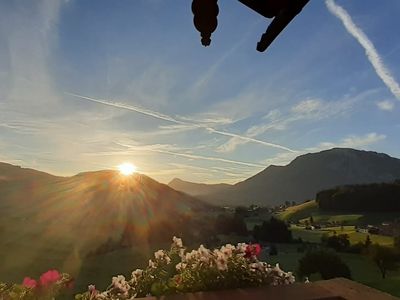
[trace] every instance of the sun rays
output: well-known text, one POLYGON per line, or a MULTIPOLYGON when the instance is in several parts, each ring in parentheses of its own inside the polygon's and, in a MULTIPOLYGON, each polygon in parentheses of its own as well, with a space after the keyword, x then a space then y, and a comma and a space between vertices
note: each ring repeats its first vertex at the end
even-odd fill
POLYGON ((137 172, 137 168, 134 164, 126 162, 127 163, 120 164, 118 167, 119 172, 123 175, 126 176, 130 176, 137 172))

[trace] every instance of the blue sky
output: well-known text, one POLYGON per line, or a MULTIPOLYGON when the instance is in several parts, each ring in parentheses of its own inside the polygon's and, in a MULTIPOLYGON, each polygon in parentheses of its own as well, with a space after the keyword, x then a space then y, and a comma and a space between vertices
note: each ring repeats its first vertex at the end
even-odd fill
POLYGON ((137 165, 139 171, 165 183, 175 177, 198 182, 236 182, 255 174, 270 164, 286 164, 299 154, 337 147, 348 147, 378 151, 400 158, 400 87, 400 39, 395 28, 400 28, 400 0, 312 1, 286 29, 265 53, 256 52, 255 45, 270 22, 236 1, 220 1, 219 27, 213 36, 211 47, 201 47, 199 34, 193 27, 189 0, 124 0, 14 1, 0 0, 0 160, 61 175, 72 175, 82 171, 114 168, 122 162, 129 161, 137 165))

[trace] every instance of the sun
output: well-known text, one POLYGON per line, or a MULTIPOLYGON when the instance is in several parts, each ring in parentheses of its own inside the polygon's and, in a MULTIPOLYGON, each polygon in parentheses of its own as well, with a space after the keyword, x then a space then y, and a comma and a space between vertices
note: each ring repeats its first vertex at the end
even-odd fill
POLYGON ((137 168, 134 164, 130 163, 126 163, 128 162, 121 164, 118 167, 119 172, 123 175, 125 176, 129 176, 133 174, 137 171, 137 168))

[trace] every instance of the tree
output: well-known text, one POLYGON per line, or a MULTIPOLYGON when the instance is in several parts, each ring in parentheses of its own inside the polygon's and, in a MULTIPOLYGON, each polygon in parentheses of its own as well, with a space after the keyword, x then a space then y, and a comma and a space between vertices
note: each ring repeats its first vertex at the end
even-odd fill
POLYGON ((324 250, 318 250, 316 251, 312 251, 307 253, 299 260, 298 273, 300 277, 308 277, 312 274, 318 273, 323 280, 339 277, 343 277, 351 279, 351 272, 349 268, 341 259, 338 255, 332 252, 324 250))
POLYGON ((313 216, 310 216, 309 221, 312 226, 314 223, 314 221, 313 216))
POLYGON ((271 244, 270 248, 269 249, 269 254, 270 256, 274 256, 278 255, 278 250, 275 244, 271 244))
POLYGON ((380 244, 376 244, 371 247, 370 253, 370 257, 375 264, 376 264, 379 269, 380 273, 381 271, 382 278, 386 278, 387 272, 388 271, 396 271, 399 267, 399 256, 393 248, 391 248, 379 245, 380 244))
POLYGON ((395 236, 394 239, 394 247, 398 250, 400 251, 400 234, 399 234, 395 236))
POLYGON ((265 241, 279 243, 286 243, 292 241, 292 234, 288 226, 285 222, 275 218, 271 217, 270 221, 264 221, 262 225, 258 225, 254 227, 253 234, 254 238, 259 241, 265 241))
POLYGON ((350 244, 349 237, 347 234, 338 234, 340 235, 333 234, 335 235, 329 236, 325 235, 321 237, 321 243, 328 247, 336 250, 337 251, 341 251, 341 252, 345 251, 349 248, 350 244))
POLYGON ((239 235, 247 235, 248 233, 247 227, 246 224, 243 219, 237 216, 231 216, 223 214, 219 214, 215 222, 215 232, 217 233, 226 234, 235 233, 239 235))
POLYGON ((237 206, 235 209, 235 216, 238 217, 243 218, 248 216, 248 209, 244 206, 237 206))
POLYGON ((399 181, 391 183, 377 183, 358 185, 350 185, 340 186, 335 188, 322 191, 317 193, 316 200, 321 210, 342 210, 348 212, 366 211, 371 212, 383 212, 400 211, 400 201, 398 201, 400 194, 400 185, 399 181))
POLYGON ((365 248, 369 248, 372 243, 370 237, 370 235, 367 235, 364 245, 365 245, 365 248))

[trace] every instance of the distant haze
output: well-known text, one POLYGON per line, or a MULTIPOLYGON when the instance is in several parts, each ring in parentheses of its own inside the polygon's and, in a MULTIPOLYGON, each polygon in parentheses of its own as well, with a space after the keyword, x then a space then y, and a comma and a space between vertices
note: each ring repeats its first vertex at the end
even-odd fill
MULTIPOLYGON (((220 186, 210 185, 207 193, 206 186, 200 184, 201 190, 200 198, 215 204, 230 205, 249 205, 253 204, 264 205, 274 205, 281 204, 287 201, 294 201, 299 202, 310 199, 314 199, 317 192, 324 189, 346 184, 354 184, 390 182, 400 178, 400 159, 394 158, 382 153, 341 148, 335 148, 330 150, 299 156, 286 166, 271 166, 250 178, 231 186, 220 186), (221 189, 216 191, 216 186, 221 189)), ((182 191, 193 195, 199 193, 199 189, 192 183, 185 183, 174 180, 169 184, 182 191)))

